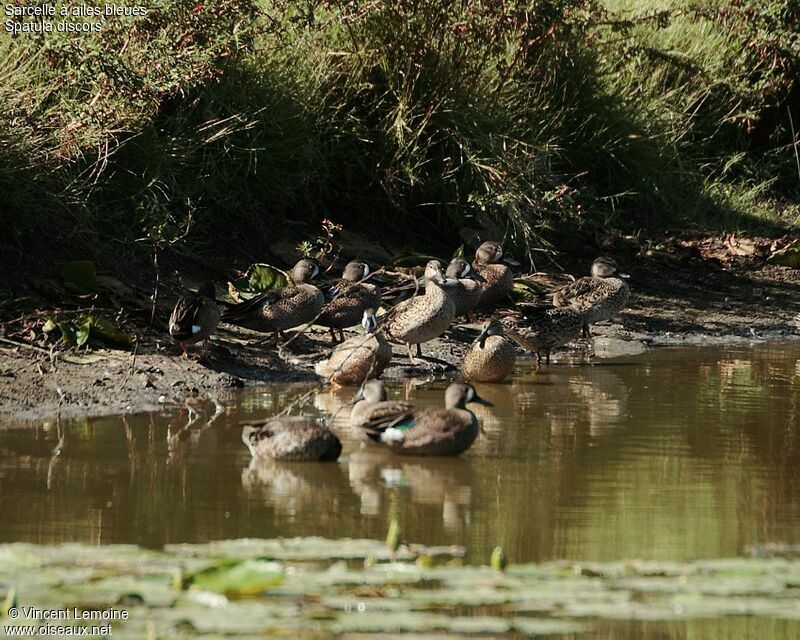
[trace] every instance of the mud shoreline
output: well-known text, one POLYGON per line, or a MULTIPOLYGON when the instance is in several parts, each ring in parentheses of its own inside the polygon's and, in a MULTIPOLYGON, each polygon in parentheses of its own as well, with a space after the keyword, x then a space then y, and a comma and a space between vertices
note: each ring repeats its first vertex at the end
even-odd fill
MULTIPOLYGON (((327 332, 314 327, 279 354, 273 346, 258 345, 260 334, 224 325, 214 340, 208 363, 179 357, 179 350, 161 335, 143 335, 135 351, 103 350, 52 355, 43 350, 4 339, 0 344, 0 421, 34 421, 59 415, 63 417, 96 416, 157 410, 165 404, 183 404, 189 395, 209 396, 240 387, 282 382, 323 382, 313 373, 313 363, 331 346, 327 332)), ((614 321, 593 326, 596 359, 636 354, 653 347, 743 344, 755 341, 800 339, 795 319, 800 311, 800 270, 765 264, 733 268, 698 269, 698 264, 666 265, 651 260, 636 264, 629 307, 614 321)), ((459 360, 477 329, 460 325, 443 337, 424 346, 427 364, 412 368, 401 345, 395 345, 395 359, 383 375, 386 380, 412 376, 457 375, 459 360)), ((554 367, 565 359, 554 357, 554 367)))

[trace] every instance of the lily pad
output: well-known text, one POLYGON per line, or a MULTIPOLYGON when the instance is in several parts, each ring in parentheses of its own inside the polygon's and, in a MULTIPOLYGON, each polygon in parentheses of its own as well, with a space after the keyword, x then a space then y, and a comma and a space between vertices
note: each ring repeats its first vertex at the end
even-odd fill
POLYGON ((183 579, 188 583, 190 588, 208 590, 231 597, 257 595, 282 584, 285 579, 285 573, 280 565, 276 563, 262 560, 247 560, 243 562, 231 561, 204 569, 183 579))

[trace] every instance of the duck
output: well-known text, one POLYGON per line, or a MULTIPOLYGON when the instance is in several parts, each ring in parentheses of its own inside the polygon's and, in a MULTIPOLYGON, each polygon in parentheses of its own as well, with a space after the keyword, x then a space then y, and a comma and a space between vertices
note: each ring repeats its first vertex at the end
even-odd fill
POLYGON ((481 308, 493 307, 506 298, 513 288, 513 273, 509 265, 516 267, 519 263, 504 255, 503 248, 499 242, 493 241, 486 241, 481 244, 476 251, 474 260, 472 264, 474 270, 484 281, 481 286, 482 293, 481 298, 477 306, 481 308))
POLYGON ((579 336, 583 325, 583 316, 571 308, 559 308, 548 306, 539 306, 528 304, 518 304, 515 311, 502 317, 501 321, 508 336, 521 347, 534 353, 537 367, 541 364, 543 353, 546 364, 550 364, 550 356, 552 350, 565 344, 579 336))
POLYGON ((341 279, 335 282, 327 291, 327 300, 315 324, 329 328, 333 341, 337 341, 335 330, 339 331, 338 341, 343 342, 344 338, 343 329, 356 325, 361 321, 364 313, 368 309, 377 310, 381 303, 381 292, 379 287, 374 284, 363 281, 371 274, 367 263, 359 261, 351 261, 344 268, 341 279))
MULTIPOLYGON (((383 382, 379 380, 374 379, 366 381, 362 387, 352 400, 353 405, 350 414, 350 423, 352 427, 362 428, 367 424, 376 422, 390 415, 394 421, 407 419, 414 413, 414 407, 411 403, 400 400, 389 400, 383 382)), ((361 433, 366 434, 362 429, 361 433)))
POLYGON ((456 456, 470 448, 480 431, 480 424, 474 413, 465 408, 468 403, 476 403, 488 406, 493 405, 479 396, 471 384, 462 382, 453 382, 445 390, 445 408, 428 408, 409 411, 404 409, 393 414, 389 412, 361 425, 368 438, 385 446, 395 453, 407 455, 434 456, 456 456))
POLYGON ((553 305, 560 308, 569 308, 583 317, 583 337, 589 337, 589 325, 612 318, 625 308, 630 294, 629 286, 625 281, 629 276, 623 273, 619 273, 617 264, 611 257, 598 257, 592 263, 591 276, 581 278, 555 292, 553 296, 553 305))
POLYGON ((470 316, 481 300, 482 294, 482 283, 484 279, 478 275, 468 261, 461 258, 454 258, 449 264, 445 273, 446 277, 457 282, 446 290, 453 300, 455 307, 455 317, 470 316))
POLYGON ((215 299, 215 287, 213 282, 205 282, 198 289, 196 293, 185 295, 179 298, 174 307, 169 320, 169 336, 180 345, 184 356, 188 357, 187 347, 202 341, 204 342, 204 354, 208 356, 209 342, 210 336, 214 333, 220 320, 221 315, 215 299))
POLYGON ((362 323, 365 333, 351 338, 339 344, 332 352, 328 359, 320 362, 315 366, 316 373, 333 384, 340 386, 354 384, 360 384, 365 380, 379 377, 389 364, 392 357, 392 348, 381 331, 377 327, 377 320, 373 309, 369 308, 363 312, 362 323))
POLYGON ((465 354, 462 363, 462 373, 467 380, 478 382, 499 382, 503 380, 513 371, 516 360, 516 349, 513 343, 505 337, 503 325, 496 318, 491 318, 483 324, 481 332, 465 354))
POLYGON ((455 285, 457 280, 447 278, 439 260, 430 260, 426 266, 424 276, 426 283, 425 294, 398 303, 393 309, 385 328, 387 335, 392 339, 406 344, 411 364, 417 364, 410 345, 417 344, 417 358, 422 355, 421 344, 434 339, 442 334, 449 328, 455 317, 455 304, 446 290, 455 285))
POLYGON ((322 291, 309 282, 319 274, 319 267, 315 261, 308 259, 302 259, 295 264, 291 275, 294 286, 281 288, 265 292, 251 299, 229 308, 221 315, 224 321, 261 332, 274 333, 277 339, 281 332, 314 321, 324 306, 324 297, 322 291))
POLYGON ((293 461, 336 461, 341 453, 342 445, 337 437, 330 429, 315 418, 304 416, 286 416, 263 421, 243 423, 242 440, 249 450, 253 459, 263 459, 293 461))

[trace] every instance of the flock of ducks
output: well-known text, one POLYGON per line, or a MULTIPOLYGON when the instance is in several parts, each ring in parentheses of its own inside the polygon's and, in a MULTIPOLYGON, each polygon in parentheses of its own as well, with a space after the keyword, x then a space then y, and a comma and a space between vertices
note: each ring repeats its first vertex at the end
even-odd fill
MULTIPOLYGON (((457 257, 446 268, 437 260, 428 261, 422 278, 383 290, 369 280, 372 274, 366 262, 348 262, 339 280, 321 287, 311 283, 321 272, 316 261, 301 259, 291 271, 292 286, 269 291, 219 312, 212 283, 204 283, 197 292, 178 299, 170 318, 169 333, 187 355, 187 347, 202 342, 207 355, 208 341, 220 321, 274 335, 277 342, 288 329, 313 324, 328 328, 335 346, 327 360, 317 363, 315 370, 321 377, 335 385, 361 385, 354 398, 349 422, 366 438, 400 454, 445 456, 460 454, 471 446, 481 429, 478 419, 466 406, 471 403, 487 404, 467 381, 500 382, 512 372, 516 359, 516 344, 535 354, 538 367, 542 359, 549 364, 551 351, 579 337, 589 338, 589 325, 612 318, 626 306, 629 288, 613 259, 604 256, 593 261, 590 276, 571 281, 553 292, 551 304, 518 303, 509 309, 494 309, 509 298, 514 278, 512 267, 519 264, 504 255, 502 244, 491 240, 479 245, 473 263, 457 257), (489 313, 479 334, 462 359, 461 369, 465 382, 454 382, 445 389, 444 407, 419 409, 405 401, 389 399, 379 377, 393 357, 390 341, 405 344, 411 363, 422 356, 422 344, 443 335, 459 317, 475 321, 478 312, 489 313), (345 340, 343 330, 361 322, 365 333, 345 340), (379 320, 375 313, 386 302, 395 303, 379 320)), ((244 424, 242 438, 254 458, 282 460, 337 460, 342 446, 335 434, 316 418, 296 416, 244 424)))

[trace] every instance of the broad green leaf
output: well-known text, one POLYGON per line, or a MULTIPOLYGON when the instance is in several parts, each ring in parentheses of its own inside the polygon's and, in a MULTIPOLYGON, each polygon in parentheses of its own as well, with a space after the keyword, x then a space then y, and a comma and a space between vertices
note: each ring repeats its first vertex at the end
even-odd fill
POLYGON ((43 327, 42 330, 45 333, 50 333, 57 328, 57 324, 53 318, 48 318, 43 327))
POLYGON ((62 269, 61 273, 63 278, 66 283, 72 285, 81 291, 88 292, 95 289, 97 282, 97 277, 95 264, 91 261, 83 260, 79 260, 65 264, 62 269))
POLYGON ((92 337, 97 338, 108 344, 127 345, 131 345, 134 341, 132 336, 121 331, 110 321, 105 318, 95 316, 92 328, 92 337))
POLYGON ((184 582, 192 588, 211 591, 228 596, 250 596, 257 595, 282 584, 286 577, 284 571, 277 563, 260 560, 246 560, 242 562, 232 561, 202 570, 185 578, 184 582))
POLYGON ((247 298, 263 292, 288 286, 290 282, 289 278, 286 273, 274 266, 262 263, 251 265, 244 276, 233 283, 236 289, 243 298, 247 298))

